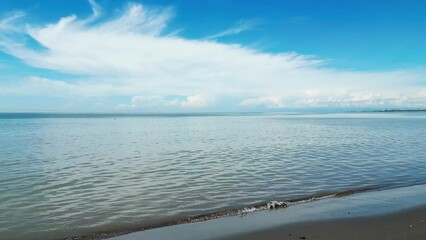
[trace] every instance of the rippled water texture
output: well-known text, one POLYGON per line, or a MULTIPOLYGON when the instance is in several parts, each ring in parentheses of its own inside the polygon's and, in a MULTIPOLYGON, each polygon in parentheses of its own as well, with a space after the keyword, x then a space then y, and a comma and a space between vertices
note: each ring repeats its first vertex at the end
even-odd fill
POLYGON ((283 114, 265 115, 192 116, 188 115, 142 116, 106 116, 84 115, 72 116, 50 115, 0 115, 0 235, 2 239, 54 239, 66 236, 125 229, 162 220, 232 208, 243 207, 264 201, 290 199, 317 193, 372 186, 396 187, 426 182, 426 113, 385 113, 349 114, 287 115, 283 114))

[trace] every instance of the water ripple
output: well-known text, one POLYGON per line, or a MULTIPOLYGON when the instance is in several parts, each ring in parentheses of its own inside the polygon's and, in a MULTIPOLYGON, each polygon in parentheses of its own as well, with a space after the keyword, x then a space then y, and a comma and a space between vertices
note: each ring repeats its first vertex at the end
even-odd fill
POLYGON ((422 115, 410 116, 388 115, 369 117, 355 117, 349 114, 341 116, 277 115, 271 116, 235 116, 137 117, 103 118, 48 118, 0 119, 0 225, 0 235, 5 239, 48 239, 113 230, 128 229, 138 225, 148 225, 162 220, 248 206, 266 201, 298 198, 319 193, 378 186, 400 186, 426 182, 426 117, 422 115))

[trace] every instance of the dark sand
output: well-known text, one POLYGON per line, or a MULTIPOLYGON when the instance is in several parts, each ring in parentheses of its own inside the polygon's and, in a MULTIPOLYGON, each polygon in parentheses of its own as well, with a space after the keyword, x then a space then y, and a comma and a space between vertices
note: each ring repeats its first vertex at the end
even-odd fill
POLYGON ((350 213, 348 213, 348 218, 341 219, 316 221, 295 223, 267 230, 221 238, 220 240, 267 240, 300 239, 337 240, 367 240, 387 239, 391 240, 396 239, 401 240, 405 239, 414 240, 426 240, 426 206, 416 208, 391 214, 365 217, 350 217, 350 213))

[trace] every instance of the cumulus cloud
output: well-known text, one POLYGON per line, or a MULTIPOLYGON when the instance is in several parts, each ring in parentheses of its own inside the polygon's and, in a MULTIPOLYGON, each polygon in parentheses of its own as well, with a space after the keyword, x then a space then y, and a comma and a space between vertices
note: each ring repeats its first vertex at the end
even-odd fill
POLYGON ((127 110, 131 109, 148 108, 152 108, 165 107, 163 106, 169 107, 178 105, 178 100, 176 99, 171 100, 167 100, 163 97, 159 96, 133 96, 131 99, 131 103, 129 104, 119 104, 117 107, 118 110, 127 110))
POLYGON ((281 96, 265 96, 267 97, 250 98, 243 101, 242 101, 240 105, 245 106, 265 106, 269 108, 281 108, 285 107, 284 100, 281 96))
POLYGON ((205 96, 201 95, 193 95, 187 97, 186 100, 181 103, 182 107, 191 108, 201 108, 207 106, 208 102, 208 100, 205 96))
MULTIPOLYGON (((31 76, 12 85, 0 87, 0 94, 31 94, 84 97, 99 96, 128 96, 130 103, 123 103, 117 108, 126 109, 134 109, 145 105, 184 108, 201 108, 210 106, 221 96, 234 96, 241 99, 240 107, 264 106, 269 108, 327 106, 382 106, 398 104, 410 104, 418 106, 424 103, 426 87, 421 83, 426 77, 424 69, 367 72, 363 71, 342 71, 331 68, 319 57, 302 55, 294 52, 268 53, 237 44, 227 44, 207 39, 189 39, 170 33, 174 30, 167 27, 174 14, 172 8, 150 8, 139 4, 129 3, 117 18, 105 17, 99 6, 91 0, 93 15, 88 18, 80 18, 75 15, 65 16, 54 23, 43 25, 25 23, 25 27, 15 27, 13 31, 19 30, 21 35, 27 36, 40 46, 29 45, 6 35, 0 35, 0 50, 21 60, 29 66, 53 71, 72 76, 65 79, 49 79, 42 76, 31 76), (170 100, 166 96, 182 96, 183 99, 170 100)), ((216 34, 216 38, 230 34, 235 34, 250 28, 250 24, 244 22, 239 26, 216 34)), ((16 14, 0 21, 0 30, 4 32, 11 31, 9 24, 23 15, 16 14)))
POLYGON ((159 109, 180 107, 187 108, 191 108, 193 109, 206 107, 209 100, 208 97, 201 95, 191 95, 193 96, 168 98, 159 96, 132 96, 130 104, 119 104, 117 107, 118 110, 143 109, 159 109))

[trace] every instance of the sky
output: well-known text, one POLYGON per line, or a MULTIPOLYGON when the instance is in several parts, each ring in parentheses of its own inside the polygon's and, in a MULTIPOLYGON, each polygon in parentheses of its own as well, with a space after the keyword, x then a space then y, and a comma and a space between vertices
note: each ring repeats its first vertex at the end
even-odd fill
POLYGON ((267 0, 263 1, 243 0, 152 0, 137 1, 103 0, 1 0, 0 5, 0 112, 202 112, 316 110, 333 109, 347 110, 356 109, 418 109, 426 107, 426 1, 362 0, 267 0))

